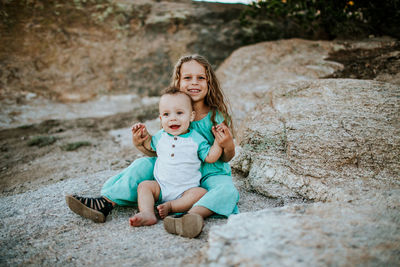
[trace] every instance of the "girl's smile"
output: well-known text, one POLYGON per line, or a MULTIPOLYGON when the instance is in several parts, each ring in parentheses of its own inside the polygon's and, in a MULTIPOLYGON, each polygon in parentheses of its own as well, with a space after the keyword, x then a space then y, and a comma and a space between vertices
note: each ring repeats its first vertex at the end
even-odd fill
POLYGON ((183 91, 190 95, 194 102, 204 101, 208 91, 208 87, 206 71, 204 66, 199 63, 195 60, 191 60, 182 64, 181 69, 179 85, 181 91, 183 91))

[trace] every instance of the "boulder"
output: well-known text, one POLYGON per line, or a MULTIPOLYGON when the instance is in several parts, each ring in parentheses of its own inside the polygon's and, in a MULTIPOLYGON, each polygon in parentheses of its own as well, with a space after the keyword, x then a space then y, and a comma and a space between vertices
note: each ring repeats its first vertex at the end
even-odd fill
POLYGON ((260 96, 257 107, 245 120, 238 135, 239 144, 241 148, 232 164, 233 169, 244 174, 246 182, 251 189, 270 197, 298 197, 318 201, 353 201, 369 191, 377 191, 400 186, 400 86, 373 81, 344 79, 326 79, 282 84, 278 87, 270 88, 269 92, 260 96))
MULTIPOLYGON (((293 39, 264 42, 243 47, 234 51, 221 65, 216 72, 224 90, 231 103, 233 115, 237 126, 241 123, 257 104, 257 100, 273 87, 277 87, 281 84, 290 83, 298 81, 311 80, 329 76, 342 72, 344 65, 328 59, 333 54, 345 55, 350 57, 357 53, 352 54, 347 51, 366 51, 373 54, 381 54, 376 59, 365 56, 363 64, 373 64, 379 66, 385 64, 389 69, 383 71, 373 70, 377 76, 376 80, 398 84, 399 74, 394 70, 398 64, 398 50, 388 52, 378 50, 387 47, 395 47, 396 40, 389 38, 376 38, 363 41, 314 41, 299 39, 293 39), (383 60, 391 63, 386 65, 383 60)), ((353 62, 345 62, 349 65, 353 62)))
POLYGON ((337 70, 342 69, 343 65, 336 62, 324 60, 329 54, 329 52, 338 50, 344 48, 343 44, 325 41, 312 41, 300 39, 290 39, 258 43, 243 47, 233 52, 221 65, 217 70, 217 74, 225 93, 231 103, 234 118, 238 127, 257 104, 257 100, 261 97, 273 87, 283 83, 315 79, 331 74, 337 70))
MULTIPOLYGON (((202 251, 201 264, 215 266, 393 266, 400 262, 400 211, 400 85, 369 80, 339 79, 319 79, 343 67, 338 63, 323 61, 329 52, 337 49, 346 44, 307 41, 294 39, 263 43, 242 48, 234 52, 217 71, 225 91, 230 98, 237 131, 236 135, 237 151, 231 165, 238 184, 244 184, 249 190, 284 201, 300 198, 306 203, 274 208, 268 208, 261 211, 231 216, 226 225, 213 227, 210 232, 207 247, 202 251)), ((366 46, 380 47, 379 41, 375 43, 365 43, 366 46)), ((351 43, 350 47, 364 46, 364 43, 351 43)))
POLYGON ((382 194, 372 194, 357 203, 336 202, 295 205, 236 215, 230 217, 226 225, 215 226, 210 230, 208 247, 203 251, 203 264, 210 266, 397 266, 400 261, 399 251, 400 247, 400 189, 386 191, 382 194))

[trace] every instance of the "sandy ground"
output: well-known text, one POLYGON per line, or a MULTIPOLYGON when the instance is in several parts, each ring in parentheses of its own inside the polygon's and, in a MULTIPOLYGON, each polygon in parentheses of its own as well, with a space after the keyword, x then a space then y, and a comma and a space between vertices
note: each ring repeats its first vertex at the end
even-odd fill
MULTIPOLYGON (((150 227, 133 228, 128 225, 128 218, 137 211, 135 208, 121 207, 116 208, 105 224, 97 224, 73 214, 66 205, 64 195, 74 193, 89 196, 98 196, 103 183, 110 177, 129 165, 134 159, 144 156, 131 145, 129 125, 137 121, 145 121, 153 132, 159 127, 158 121, 153 119, 157 111, 157 105, 148 105, 128 112, 99 118, 80 118, 69 120, 51 120, 15 128, 0 130, 0 147, 2 152, 0 170, 1 247, 0 252, 0 264, 5 266, 34 265, 56 266, 97 265, 137 266, 145 264, 151 266, 173 266, 197 263, 202 249, 207 245, 208 233, 212 226, 226 223, 226 219, 208 218, 203 233, 197 239, 188 239, 168 234, 163 228, 162 222, 150 227), (76 144, 80 142, 86 144, 74 150, 68 151, 68 144, 76 144)), ((239 205, 241 212, 253 211, 297 202, 300 200, 287 200, 269 199, 246 190, 238 175, 234 175, 235 182, 240 191, 241 197, 239 205)))

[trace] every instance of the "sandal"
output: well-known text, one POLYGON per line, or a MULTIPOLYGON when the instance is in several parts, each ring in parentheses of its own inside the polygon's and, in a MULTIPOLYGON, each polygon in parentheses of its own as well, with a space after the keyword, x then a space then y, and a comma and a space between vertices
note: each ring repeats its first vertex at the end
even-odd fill
POLYGON ((198 236, 201 232, 203 228, 204 222, 203 217, 197 214, 187 213, 182 213, 184 214, 167 216, 163 221, 165 230, 169 233, 179 235, 184 237, 193 238, 198 236))
POLYGON ((66 202, 69 208, 75 213, 81 216, 91 220, 97 223, 102 223, 106 221, 106 218, 113 208, 113 205, 104 198, 102 197, 96 198, 92 198, 80 197, 76 195, 68 195, 64 198, 66 198, 66 202))

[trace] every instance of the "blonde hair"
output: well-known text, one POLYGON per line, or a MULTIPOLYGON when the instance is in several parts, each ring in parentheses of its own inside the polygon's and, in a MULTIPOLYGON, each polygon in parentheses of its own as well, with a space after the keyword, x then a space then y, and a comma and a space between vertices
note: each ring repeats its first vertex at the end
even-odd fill
POLYGON ((189 62, 193 60, 200 64, 205 68, 208 88, 207 94, 204 100, 206 105, 209 106, 212 112, 211 120, 214 126, 217 124, 215 120, 216 112, 217 111, 224 117, 224 121, 231 130, 233 135, 233 126, 232 119, 229 113, 226 98, 220 86, 219 82, 213 69, 211 65, 206 58, 202 56, 197 54, 192 55, 184 56, 180 58, 175 66, 171 82, 171 86, 178 88, 180 88, 181 68, 183 63, 189 62))

